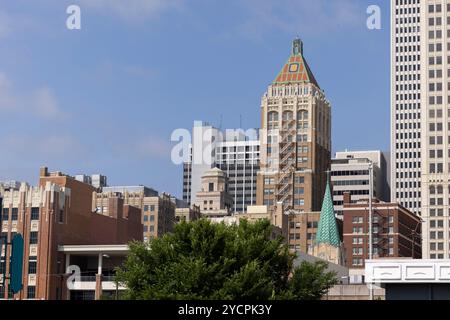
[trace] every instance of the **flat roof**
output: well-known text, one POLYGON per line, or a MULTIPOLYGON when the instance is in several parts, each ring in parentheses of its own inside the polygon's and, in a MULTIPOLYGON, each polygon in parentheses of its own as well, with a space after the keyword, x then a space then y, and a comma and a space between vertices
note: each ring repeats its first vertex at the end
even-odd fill
POLYGON ((122 254, 124 255, 128 253, 129 249, 129 245, 123 244, 125 245, 58 245, 58 251, 60 252, 72 254, 101 254, 99 253, 106 254, 122 254))

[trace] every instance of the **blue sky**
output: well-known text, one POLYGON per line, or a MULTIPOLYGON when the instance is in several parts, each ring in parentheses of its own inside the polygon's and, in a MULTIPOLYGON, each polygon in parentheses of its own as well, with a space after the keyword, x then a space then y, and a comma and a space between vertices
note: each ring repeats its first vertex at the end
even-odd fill
POLYGON ((0 131, 0 180, 12 179, 36 183, 41 165, 73 175, 81 173, 101 173, 108 176, 110 185, 142 184, 180 196, 182 185, 182 169, 172 164, 170 158, 170 135, 175 128, 191 128, 194 120, 203 120, 218 125, 222 114, 224 128, 237 128, 241 114, 244 128, 260 127, 260 98, 290 55, 292 38, 300 36, 304 42, 305 55, 320 85, 325 90, 333 109, 333 150, 389 149, 389 2, 382 0, 165 0, 14 0, 0 0, 0 112, 2 123, 0 131), (366 7, 377 3, 382 9, 382 30, 367 30, 366 25, 366 7), (66 28, 66 9, 71 3, 81 6, 82 29, 71 31, 66 28))

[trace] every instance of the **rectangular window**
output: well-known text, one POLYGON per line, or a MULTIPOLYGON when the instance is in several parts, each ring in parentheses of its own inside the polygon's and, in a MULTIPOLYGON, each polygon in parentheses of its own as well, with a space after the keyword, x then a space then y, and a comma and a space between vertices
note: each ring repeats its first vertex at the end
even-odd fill
POLYGON ((144 205, 144 211, 149 211, 149 205, 144 205))
POLYGON ((18 208, 12 208, 11 220, 13 221, 17 221, 18 219, 18 208))
POLYGON ((37 207, 32 207, 31 210, 31 220, 39 220, 39 208, 37 207))
POLYGON ((29 261, 28 266, 28 274, 36 274, 37 272, 37 262, 35 261, 29 261))
POLYGON ((209 183, 209 192, 213 192, 214 190, 214 183, 209 183))
POLYGON ((27 289, 27 299, 35 299, 36 297, 36 287, 34 286, 28 286, 27 289))
POLYGON ((7 208, 3 208, 2 213, 2 221, 8 221, 9 219, 9 209, 7 208))
POLYGON ((155 221, 155 216, 154 215, 150 215, 150 220, 151 222, 155 221))
POLYGON ((303 177, 297 177, 299 176, 295 177, 295 183, 298 184, 304 184, 305 180, 305 178, 303 177))
POLYGON ((38 232, 30 232, 30 244, 37 244, 38 242, 38 232))

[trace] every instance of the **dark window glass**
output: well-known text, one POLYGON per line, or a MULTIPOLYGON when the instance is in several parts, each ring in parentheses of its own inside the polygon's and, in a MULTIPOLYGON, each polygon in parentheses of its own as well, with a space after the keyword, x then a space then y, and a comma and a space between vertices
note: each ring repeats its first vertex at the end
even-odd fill
POLYGON ((30 232, 30 244, 37 244, 38 242, 38 232, 30 232))
POLYGON ((28 286, 27 291, 27 299, 35 299, 36 293, 36 287, 34 286, 28 286))
POLYGON ((11 220, 13 221, 17 221, 18 219, 18 208, 12 208, 11 220))
POLYGON ((37 268, 37 262, 35 261, 29 261, 28 268, 28 274, 36 274, 37 268))
POLYGON ((9 209, 7 208, 3 208, 2 213, 2 221, 8 221, 9 219, 9 209))
POLYGON ((31 220, 39 220, 39 209, 38 207, 35 207, 31 208, 31 220))

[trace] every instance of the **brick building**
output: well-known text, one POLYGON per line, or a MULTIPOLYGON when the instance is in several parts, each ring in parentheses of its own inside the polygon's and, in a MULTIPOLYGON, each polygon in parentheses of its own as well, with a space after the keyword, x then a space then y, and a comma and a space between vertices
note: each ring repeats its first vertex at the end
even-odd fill
MULTIPOLYGON (((0 287, 0 298, 29 299, 64 299, 67 292, 64 279, 65 275, 65 260, 66 256, 58 251, 58 246, 69 245, 104 245, 125 244, 132 240, 142 240, 142 226, 140 218, 140 210, 117 201, 115 206, 106 216, 92 211, 92 198, 94 187, 59 172, 49 173, 47 168, 41 168, 38 187, 31 187, 24 183, 20 186, 19 190, 2 191, 3 203, 1 229, 1 235, 10 241, 17 232, 24 237, 23 290, 13 296, 9 289, 9 282, 5 281, 5 287, 0 287)), ((0 268, 3 274, 4 269, 9 275, 10 255, 10 246, 1 253, 0 268)), ((101 275, 98 276, 97 282, 101 282, 101 275)))
MULTIPOLYGON (((389 257, 389 258, 402 257, 412 257, 419 260, 422 256, 421 237, 421 219, 410 211, 396 203, 389 203, 381 202, 375 199, 373 202, 373 252, 374 258, 389 257)), ((352 203, 350 193, 344 193, 344 200, 343 212, 344 220, 344 243, 347 266, 353 269, 362 269, 365 265, 365 260, 369 258, 369 207, 367 199, 356 203, 352 203)))
POLYGON ((142 186, 129 186, 127 187, 109 187, 103 188, 103 192, 99 193, 95 192, 92 198, 92 209, 101 212, 108 214, 108 210, 114 206, 115 199, 122 199, 124 204, 138 208, 141 213, 141 221, 143 225, 143 239, 147 242, 154 238, 160 237, 169 232, 172 232, 176 220, 175 213, 176 205, 169 194, 163 193, 160 195, 155 190, 142 186))
MULTIPOLYGON (((294 251, 300 251, 305 253, 309 252, 309 248, 314 245, 316 238, 321 212, 301 212, 303 213, 289 214, 289 248, 294 251)), ((342 235, 343 225, 342 220, 336 218, 336 222, 338 226, 339 234, 342 235)))

